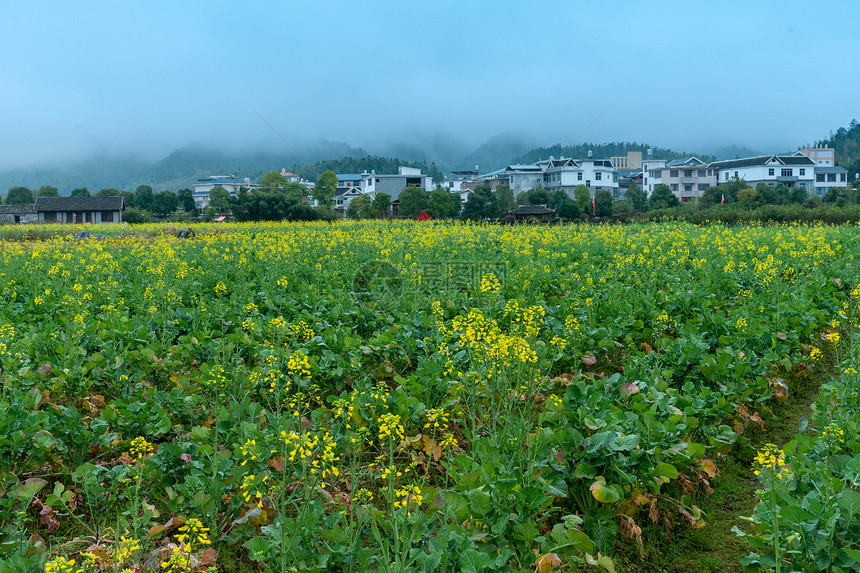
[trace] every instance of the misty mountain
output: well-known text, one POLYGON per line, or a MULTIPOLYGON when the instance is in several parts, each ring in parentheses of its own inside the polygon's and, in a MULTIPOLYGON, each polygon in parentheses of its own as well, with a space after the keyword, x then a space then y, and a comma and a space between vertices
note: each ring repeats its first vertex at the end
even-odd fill
POLYGON ((762 155, 764 153, 752 149, 746 146, 733 144, 733 145, 726 146, 715 150, 713 154, 716 160, 725 160, 762 155))
POLYGON ((526 164, 547 159, 551 156, 556 158, 563 157, 578 159, 588 158, 589 150, 595 159, 608 159, 614 156, 624 156, 630 151, 638 151, 642 152, 643 159, 647 159, 647 150, 652 149, 652 158, 657 159, 675 159, 684 158, 694 155, 700 159, 707 161, 712 159, 707 155, 685 152, 677 152, 672 150, 635 142, 615 142, 603 144, 585 143, 574 145, 566 145, 558 144, 548 147, 538 147, 514 158, 512 162, 526 164))
POLYGON ((285 146, 283 151, 252 151, 232 152, 201 146, 188 146, 175 150, 165 157, 154 162, 144 162, 134 157, 103 157, 46 166, 37 166, 0 172, 0 194, 13 186, 22 185, 35 189, 43 185, 55 185, 62 194, 68 194, 73 188, 85 187, 94 193, 101 189, 111 187, 123 190, 133 190, 140 185, 150 185, 156 190, 190 188, 198 178, 213 175, 233 175, 258 180, 263 173, 274 170, 278 171, 291 165, 309 164, 333 157, 356 156, 367 156, 366 150, 338 142, 321 141, 309 146, 301 146, 295 151, 285 146))
MULTIPOLYGON (((476 148, 470 149, 452 138, 442 135, 419 137, 409 143, 393 141, 358 147, 342 142, 323 141, 278 149, 228 151, 209 146, 189 145, 176 150, 156 161, 143 161, 139 158, 120 156, 95 158, 85 161, 11 170, 0 172, 0 193, 20 184, 35 189, 43 185, 55 185, 63 195, 75 188, 86 187, 92 192, 111 187, 122 190, 133 190, 140 185, 149 185, 156 191, 167 189, 174 191, 192 186, 197 179, 211 175, 233 175, 258 181, 264 172, 286 169, 313 181, 326 169, 342 173, 358 173, 375 169, 377 173, 394 173, 400 165, 418 167, 438 180, 453 169, 474 169, 475 165, 484 173, 515 163, 529 163, 552 156, 561 157, 585 158, 590 150, 595 158, 607 158, 633 151, 642 151, 644 156, 648 148, 653 148, 653 158, 672 159, 691 155, 634 142, 568 145, 557 144, 549 147, 534 147, 525 137, 507 134, 493 137, 476 148)), ((750 154, 744 147, 727 148, 732 158, 739 152, 750 154)), ((708 160, 709 156, 698 154, 701 159, 708 160)))

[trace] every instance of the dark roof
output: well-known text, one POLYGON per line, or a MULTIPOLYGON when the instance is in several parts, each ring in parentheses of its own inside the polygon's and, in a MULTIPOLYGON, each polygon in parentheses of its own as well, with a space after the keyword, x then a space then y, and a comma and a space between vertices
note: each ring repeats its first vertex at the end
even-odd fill
POLYGON ((519 215, 543 215, 555 213, 555 209, 550 209, 544 204, 540 205, 522 205, 515 209, 509 211, 510 214, 519 215))
POLYGON ((33 204, 21 205, 16 205, 0 205, 0 215, 14 215, 35 214, 36 212, 35 206, 33 204))
POLYGON ((526 165, 524 164, 515 164, 511 165, 508 165, 505 171, 528 171, 537 172, 541 170, 540 166, 533 164, 526 165))
POLYGON ((765 165, 775 159, 779 163, 785 165, 814 165, 814 162, 809 158, 805 156, 779 155, 765 155, 754 157, 720 161, 711 163, 710 167, 717 169, 728 169, 752 166, 765 165))
POLYGON ((703 167, 707 164, 695 157, 689 157, 684 159, 676 159, 668 162, 666 167, 680 167, 684 166, 691 167, 703 167))
POLYGON ((108 211, 123 210, 123 196, 97 196, 93 197, 36 197, 35 210, 40 212, 49 211, 108 211))
POLYGON ((810 158, 802 155, 798 156, 793 155, 785 156, 787 155, 782 155, 777 158, 787 165, 815 165, 814 161, 810 158))
POLYGON ((831 167, 829 166, 817 166, 813 169, 815 173, 847 173, 847 171, 844 167, 836 166, 831 167))

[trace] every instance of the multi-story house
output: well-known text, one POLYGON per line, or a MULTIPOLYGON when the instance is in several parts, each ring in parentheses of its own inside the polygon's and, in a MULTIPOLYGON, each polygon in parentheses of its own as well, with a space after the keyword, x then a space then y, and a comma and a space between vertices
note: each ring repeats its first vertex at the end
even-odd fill
POLYGON ((835 150, 832 148, 803 148, 794 153, 797 155, 803 155, 810 158, 814 163, 816 167, 832 167, 836 165, 835 160, 835 150))
POLYGON ((616 156, 610 157, 610 160, 616 169, 630 169, 641 170, 642 166, 642 151, 628 151, 626 156, 616 156))
POLYGON ((216 187, 221 187, 228 191, 229 195, 235 197, 238 193, 240 186, 250 190, 255 189, 258 185, 251 183, 250 178, 241 178, 223 175, 225 176, 210 176, 202 179, 198 179, 194 186, 192 193, 196 209, 206 209, 209 205, 209 192, 216 187))
POLYGON ((798 155, 778 155, 762 156, 714 162, 709 166, 715 171, 718 185, 736 179, 743 179, 751 188, 760 183, 764 183, 770 186, 774 186, 781 183, 788 187, 801 186, 811 193, 814 188, 815 163, 808 157, 799 153, 798 155))
POLYGON ((683 202, 694 202, 699 200, 707 188, 716 185, 716 176, 713 169, 709 165, 695 157, 669 161, 662 171, 661 178, 662 183, 669 186, 672 192, 683 202))
POLYGON ((373 198, 380 193, 385 193, 391 196, 393 202, 398 199, 400 192, 408 186, 414 186, 429 192, 433 190, 433 181, 431 176, 422 174, 419 168, 400 166, 397 174, 377 174, 373 171, 362 173, 361 188, 364 193, 368 193, 373 198))
POLYGON ((663 170, 666 166, 668 160, 662 159, 651 159, 649 154, 649 159, 642 161, 643 183, 643 188, 648 196, 650 196, 656 186, 662 183, 662 176, 663 170))
POLYGON ((556 159, 552 157, 548 160, 536 162, 542 169, 543 186, 549 191, 564 190, 571 198, 575 188, 580 185, 585 185, 589 189, 592 196, 598 191, 603 190, 610 191, 616 200, 622 199, 619 189, 618 180, 618 173, 610 160, 594 159, 589 151, 589 158, 578 160, 567 158, 556 159))
POLYGON ((362 194, 366 194, 373 200, 379 193, 385 193, 389 195, 395 208, 400 194, 407 186, 414 186, 429 193, 433 188, 433 181, 431 176, 422 174, 420 169, 416 168, 400 166, 397 174, 377 174, 372 170, 369 174, 366 170, 360 174, 337 174, 338 183, 335 198, 335 207, 341 209, 347 209, 352 199, 362 194))
POLYGON ((508 165, 503 171, 496 174, 495 186, 506 186, 512 189, 515 196, 528 191, 543 183, 543 170, 541 166, 537 164, 518 165, 508 165))

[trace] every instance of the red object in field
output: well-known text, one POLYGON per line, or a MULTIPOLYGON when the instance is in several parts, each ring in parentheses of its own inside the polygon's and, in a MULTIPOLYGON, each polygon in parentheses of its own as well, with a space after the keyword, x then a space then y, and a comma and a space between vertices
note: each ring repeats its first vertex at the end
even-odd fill
POLYGON ((417 218, 418 221, 431 220, 432 218, 433 217, 426 213, 426 210, 423 210, 421 216, 420 214, 417 218))

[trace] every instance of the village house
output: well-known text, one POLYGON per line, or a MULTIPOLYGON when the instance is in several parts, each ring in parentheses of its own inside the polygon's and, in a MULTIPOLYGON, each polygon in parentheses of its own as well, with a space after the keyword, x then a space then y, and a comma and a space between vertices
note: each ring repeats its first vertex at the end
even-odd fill
POLYGON ((761 183, 771 186, 775 186, 781 183, 790 188, 796 186, 804 187, 808 193, 812 193, 814 188, 815 162, 803 154, 794 155, 768 155, 731 160, 719 161, 710 164, 717 177, 717 183, 723 183, 733 180, 744 180, 751 188, 761 183))
POLYGON ((562 157, 558 159, 551 157, 547 160, 535 163, 542 168, 542 185, 550 192, 564 190, 569 197, 573 197, 574 189, 580 185, 587 186, 592 197, 597 191, 606 190, 611 192, 615 201, 623 198, 620 194, 618 183, 618 173, 610 160, 594 159, 590 150, 587 158, 578 160, 562 157))
POLYGON ((76 224, 91 223, 95 224, 106 223, 121 223, 125 199, 121 196, 98 196, 92 197, 76 196, 74 197, 37 197, 35 201, 35 208, 38 223, 72 223, 76 224))
POLYGON ((16 224, 29 223, 35 223, 38 219, 37 213, 33 204, 26 205, 0 205, 0 223, 12 223, 16 224))
POLYGON ((192 191, 192 195, 197 209, 206 209, 209 205, 209 192, 216 187, 221 187, 228 191, 229 195, 233 197, 237 196, 240 188, 244 187, 249 190, 255 189, 258 185, 251 183, 250 178, 241 178, 225 175, 223 176, 211 176, 197 180, 192 191))

